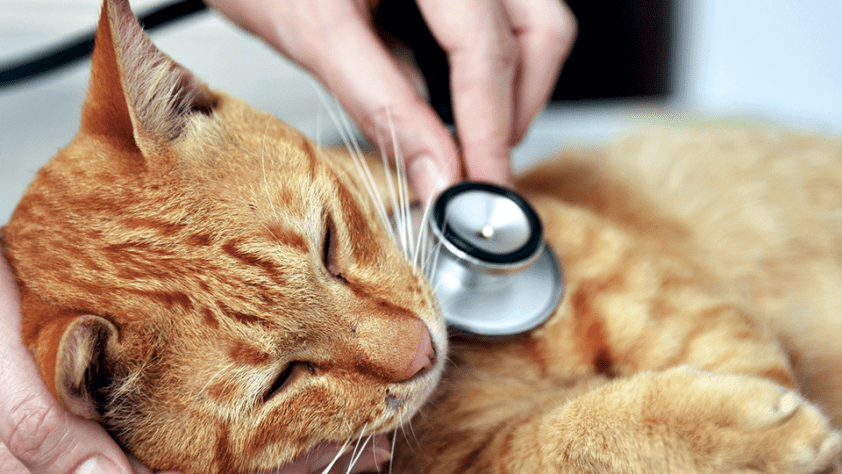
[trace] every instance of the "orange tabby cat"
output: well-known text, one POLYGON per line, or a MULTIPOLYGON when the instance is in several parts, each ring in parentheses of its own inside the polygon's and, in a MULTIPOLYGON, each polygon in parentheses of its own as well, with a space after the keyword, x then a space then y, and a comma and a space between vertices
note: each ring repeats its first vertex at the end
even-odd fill
POLYGON ((21 291, 24 343, 31 349, 48 387, 69 411, 101 422, 124 448, 153 469, 198 473, 241 473, 270 470, 323 442, 339 442, 393 429, 412 416, 434 388, 444 365, 446 333, 430 287, 419 270, 408 262, 377 221, 374 206, 351 179, 345 164, 332 161, 306 138, 274 118, 224 94, 208 91, 204 84, 153 47, 129 9, 127 0, 105 2, 98 32, 89 91, 83 108, 79 135, 38 173, 3 232, 3 245, 21 291))
POLYGON ((761 472, 824 473, 841 471, 842 359, 842 142, 775 131, 716 128, 647 132, 603 153, 569 154, 522 179, 519 184, 543 218, 546 234, 564 269, 567 290, 554 316, 535 331, 497 344, 455 339, 443 380, 447 340, 430 286, 397 245, 379 217, 380 210, 342 156, 329 155, 275 119, 201 83, 150 45, 124 0, 106 0, 101 18, 90 86, 78 136, 38 174, 3 232, 5 255, 14 269, 23 299, 23 334, 50 389, 70 412, 101 421, 124 448, 152 468, 195 473, 243 473, 272 470, 316 445, 392 431, 422 408, 394 453, 394 472, 761 472))

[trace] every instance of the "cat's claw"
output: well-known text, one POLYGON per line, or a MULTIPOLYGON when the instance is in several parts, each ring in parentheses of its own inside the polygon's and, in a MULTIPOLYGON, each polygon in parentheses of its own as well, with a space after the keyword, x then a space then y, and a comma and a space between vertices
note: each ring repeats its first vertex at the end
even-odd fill
POLYGON ((786 392, 780 399, 776 411, 778 415, 785 419, 794 414, 797 409, 801 406, 804 400, 799 395, 794 392, 786 392))

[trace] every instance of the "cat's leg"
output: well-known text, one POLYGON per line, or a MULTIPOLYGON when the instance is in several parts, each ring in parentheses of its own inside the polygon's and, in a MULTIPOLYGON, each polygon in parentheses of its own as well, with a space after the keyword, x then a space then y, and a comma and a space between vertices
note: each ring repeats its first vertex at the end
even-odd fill
POLYGON ((824 415, 794 392, 760 378, 735 375, 718 375, 683 366, 660 373, 643 373, 629 379, 610 384, 567 405, 557 413, 557 420, 547 419, 540 425, 546 436, 564 440, 555 460, 563 461, 581 456, 579 463, 619 462, 619 466, 605 465, 620 472, 735 472, 802 473, 839 472, 842 455, 842 436, 832 430, 824 415), (608 443, 610 456, 600 456, 599 443, 608 443))
POLYGON ((627 379, 618 379, 573 400, 538 412, 533 416, 491 431, 482 449, 470 452, 473 458, 460 464, 471 472, 504 472, 719 473, 842 473, 842 436, 833 430, 820 412, 796 393, 757 377, 714 374, 683 366, 662 372, 645 372, 627 379))

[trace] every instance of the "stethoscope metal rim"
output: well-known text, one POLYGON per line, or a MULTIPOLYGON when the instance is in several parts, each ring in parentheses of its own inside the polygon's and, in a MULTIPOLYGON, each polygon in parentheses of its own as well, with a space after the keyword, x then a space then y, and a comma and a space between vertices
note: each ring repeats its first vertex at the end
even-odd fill
POLYGON ((503 265, 520 265, 539 251, 539 247, 543 245, 543 228, 539 218, 529 204, 518 194, 508 189, 487 183, 477 182, 463 182, 446 189, 436 200, 432 213, 432 229, 435 235, 443 238, 443 244, 449 247, 451 251, 466 260, 479 259, 483 264, 503 265), (529 238, 523 245, 513 251, 501 253, 487 251, 471 243, 447 224, 447 205, 458 195, 473 191, 479 191, 497 195, 507 199, 517 205, 523 213, 528 226, 531 230, 529 238))
POLYGON ((515 192, 498 186, 485 183, 461 183, 444 191, 434 204, 429 226, 434 240, 442 242, 442 249, 435 264, 435 274, 430 277, 443 315, 447 324, 458 332, 481 337, 496 337, 517 335, 535 328, 545 321, 555 312, 563 293, 563 276, 554 254, 543 238, 543 228, 537 215, 528 202, 515 192), (485 251, 460 238, 457 232, 447 232, 446 211, 448 203, 461 194, 478 190, 502 196, 517 204, 532 231, 526 243, 513 251, 501 254, 485 251))
MULTIPOLYGON (((436 292, 443 316, 448 325, 463 334, 486 337, 496 337, 513 336, 524 333, 541 325, 554 313, 563 293, 563 278, 554 255, 549 246, 545 246, 534 264, 520 274, 503 277, 510 279, 507 288, 488 291, 460 288, 457 296, 439 286, 436 292)), ((435 280, 434 285, 442 283, 435 280)))

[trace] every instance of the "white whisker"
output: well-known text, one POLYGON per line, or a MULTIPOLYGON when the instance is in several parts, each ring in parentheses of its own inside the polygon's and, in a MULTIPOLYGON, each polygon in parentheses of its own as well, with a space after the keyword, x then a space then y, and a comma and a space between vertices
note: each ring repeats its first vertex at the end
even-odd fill
POLYGON ((353 128, 347 117, 343 114, 337 114, 339 122, 344 126, 347 136, 351 138, 351 143, 355 152, 355 155, 361 164, 361 168, 365 175, 365 178, 369 180, 373 192, 372 196, 376 198, 375 203, 382 212, 382 216, 385 223, 389 223, 383 202, 376 185, 376 182, 364 158, 364 154, 361 150, 353 132, 353 128))
POLYGON ((445 232, 447 223, 445 215, 445 220, 442 225, 441 234, 442 232, 442 238, 436 243, 435 247, 431 253, 430 258, 432 262, 431 267, 429 267, 429 271, 426 275, 431 282, 436 273, 437 267, 442 246, 444 242, 443 236, 445 232))
POLYGON ((371 173, 370 169, 364 159, 363 154, 355 138, 350 124, 345 116, 337 113, 333 108, 338 108, 334 100, 334 107, 332 107, 324 92, 314 85, 314 87, 328 114, 336 126, 341 138, 357 167, 366 190, 372 198, 376 211, 387 230, 393 240, 395 240, 387 214, 383 202, 371 173))
POLYGON ((354 452, 351 457, 351 461, 348 467, 347 474, 350 474, 353 467, 356 464, 363 453, 365 448, 370 440, 372 439, 373 435, 368 435, 365 440, 362 444, 362 446, 359 445, 359 441, 363 438, 361 436, 358 441, 357 446, 354 450, 354 452), (359 447, 359 452, 356 448, 359 447))
MULTIPOLYGON (((384 167, 386 180, 391 200, 393 213, 393 218, 395 222, 395 230, 400 236, 400 218, 398 212, 399 208, 398 197, 391 174, 391 167, 383 142, 379 129, 377 133, 378 143, 378 147, 384 167)), ((400 245, 404 242, 394 239, 395 243, 400 245)))
POLYGON ((322 472, 322 474, 329 474, 330 471, 336 463, 341 457, 341 456, 345 454, 346 450, 349 445, 351 441, 349 437, 342 446, 333 459, 328 465, 322 472))
POLYGON ((416 416, 418 416, 422 417, 425 421, 429 421, 429 419, 427 415, 424 411, 423 409, 419 409, 417 412, 416 416))
POLYGON ((402 424, 400 428, 407 446, 413 454, 415 456, 415 452, 405 430, 405 425, 402 424))
POLYGON ((389 474, 392 474, 392 470, 393 464, 392 460, 394 459, 396 442, 397 434, 397 430, 396 430, 394 431, 393 432, 393 437, 391 445, 391 452, 389 468, 389 474))
POLYGON ((401 222, 401 231, 404 236, 404 247, 406 259, 410 258, 409 252, 414 248, 413 235, 411 228, 411 220, 409 208, 409 192, 406 167, 403 157, 398 145, 395 128, 388 110, 387 111, 387 121, 393 146, 393 151, 395 159, 398 183, 398 189, 400 206, 401 222))
MULTIPOLYGON (((372 452, 372 459, 376 469, 378 473, 380 472, 380 468, 382 463, 386 461, 387 460, 379 461, 378 460, 378 450, 375 442, 372 442, 371 446, 372 452)), ((375 435, 371 435, 372 437, 375 435)))
POLYGON ((409 428, 412 435, 412 437, 416 444, 420 447, 420 443, 418 440, 417 434, 415 433, 413 424, 411 419, 407 424, 409 428))
POLYGON ((260 224, 271 236, 277 240, 277 236, 266 224, 261 222, 260 224))
POLYGON ((198 400, 199 398, 213 380, 218 376, 224 371, 230 368, 236 364, 232 363, 220 369, 211 377, 208 380, 200 390, 195 397, 188 410, 192 408, 198 400))
MULTIPOLYGON (((357 441, 352 452, 350 457, 349 464, 347 471, 349 474, 354 464, 355 465, 358 458, 358 450, 360 455, 362 453, 362 449, 360 449, 360 444, 363 437, 363 433, 367 430, 368 423, 366 423, 361 431, 361 435, 357 437, 357 441)), ((363 449, 365 445, 364 443, 363 449)))
POLYGON ((412 259, 414 265, 421 269, 422 275, 424 272, 424 260, 429 243, 428 240, 428 223, 432 209, 433 199, 428 199, 422 215, 420 227, 418 233, 418 241, 412 259))

